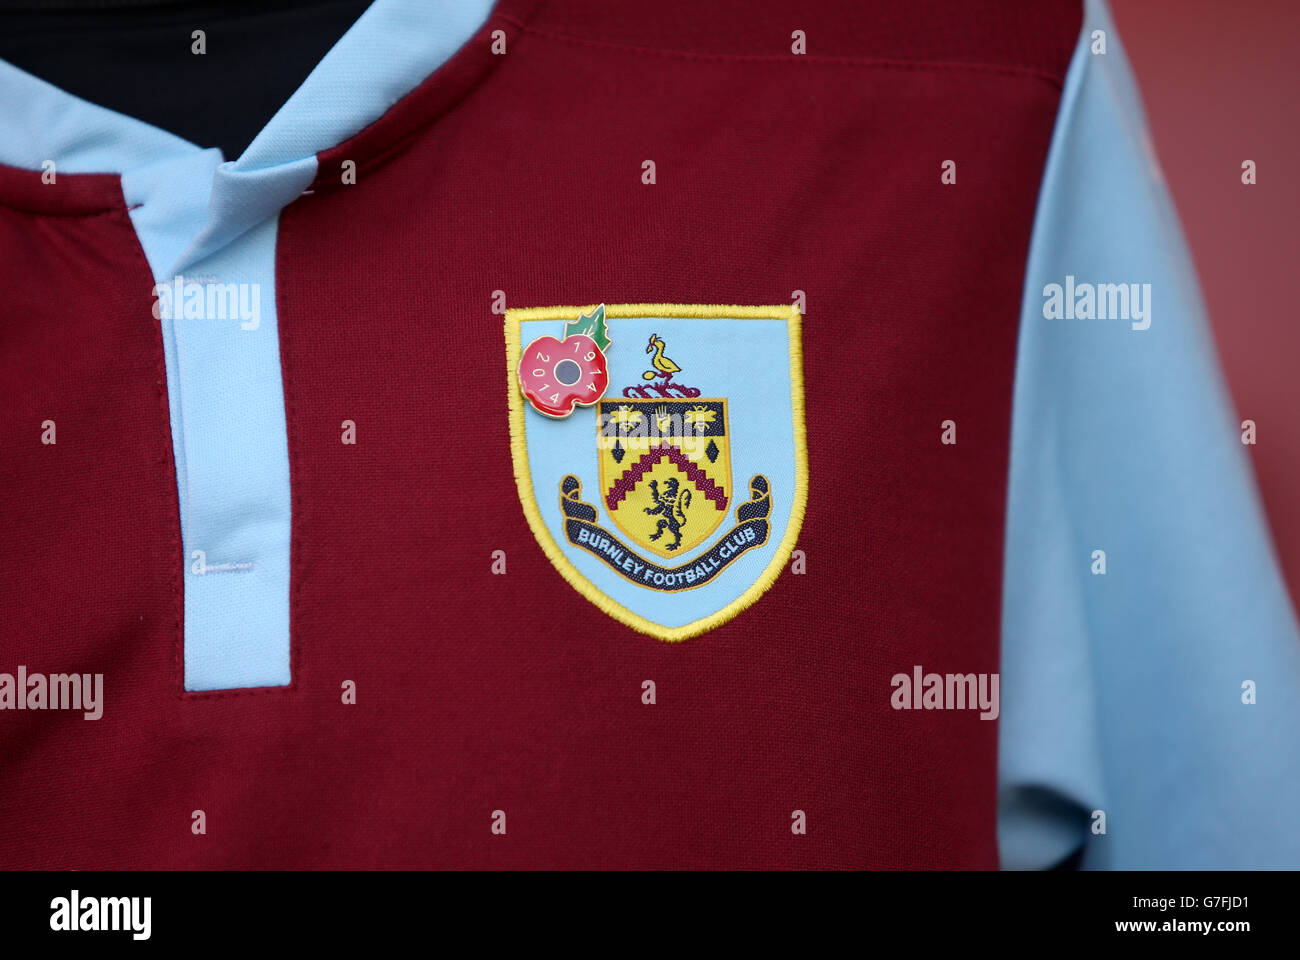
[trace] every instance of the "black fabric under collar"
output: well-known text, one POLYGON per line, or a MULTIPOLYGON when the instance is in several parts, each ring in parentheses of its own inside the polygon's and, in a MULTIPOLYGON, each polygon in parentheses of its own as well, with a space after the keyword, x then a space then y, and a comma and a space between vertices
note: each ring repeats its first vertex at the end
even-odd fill
POLYGON ((0 58, 85 100, 137 118, 204 147, 219 147, 227 160, 236 159, 342 35, 369 5, 370 0, 301 0, 280 4, 167 0, 0 0, 0 58), (194 53, 195 30, 204 31, 205 54, 194 53))

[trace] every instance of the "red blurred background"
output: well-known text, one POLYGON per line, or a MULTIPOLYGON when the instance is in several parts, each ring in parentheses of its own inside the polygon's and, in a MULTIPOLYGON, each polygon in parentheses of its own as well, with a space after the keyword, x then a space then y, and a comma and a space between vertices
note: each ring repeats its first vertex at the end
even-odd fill
POLYGON ((1195 260, 1225 372, 1239 417, 1257 422, 1257 444, 1249 449, 1294 606, 1300 604, 1300 403, 1300 324, 1288 284, 1300 276, 1300 229, 1296 163, 1300 148, 1297 102, 1300 96, 1300 2, 1295 0, 1110 0, 1111 10, 1143 95, 1156 149, 1195 260), (1241 163, 1249 158, 1257 164, 1257 185, 1243 186, 1241 163))

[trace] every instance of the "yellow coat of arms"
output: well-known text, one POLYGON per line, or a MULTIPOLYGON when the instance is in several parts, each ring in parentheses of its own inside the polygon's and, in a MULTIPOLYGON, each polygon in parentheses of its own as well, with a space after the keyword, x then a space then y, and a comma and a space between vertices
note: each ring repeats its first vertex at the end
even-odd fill
POLYGON ((633 399, 625 397, 600 401, 597 410, 597 444, 603 504, 616 526, 643 548, 668 559, 682 554, 703 543, 727 516, 731 498, 731 472, 726 399, 716 398, 666 399, 633 399))

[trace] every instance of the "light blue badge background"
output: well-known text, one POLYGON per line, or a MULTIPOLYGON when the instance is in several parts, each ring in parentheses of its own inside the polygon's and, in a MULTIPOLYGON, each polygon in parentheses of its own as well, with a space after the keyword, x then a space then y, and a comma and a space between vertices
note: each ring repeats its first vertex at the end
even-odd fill
MULTIPOLYGON (((564 534, 559 499, 560 478, 571 473, 582 481, 582 499, 598 508, 598 522, 627 542, 604 508, 597 456, 595 407, 578 407, 567 420, 548 419, 526 406, 523 423, 530 471, 539 512, 558 547, 586 579, 617 603, 662 626, 679 627, 711 615, 738 599, 766 569, 789 526, 795 495, 796 454, 791 387, 788 319, 724 319, 634 318, 607 321, 612 344, 607 353, 611 377, 606 399, 620 397, 625 386, 644 383, 642 373, 650 368, 651 356, 644 351, 651 333, 666 340, 665 354, 682 368, 672 382, 701 389, 701 397, 727 399, 731 458, 730 499, 726 517, 705 543, 668 561, 654 556, 655 562, 674 567, 701 555, 735 526, 735 507, 749 499, 749 479, 757 473, 768 477, 772 496, 771 527, 767 543, 744 554, 703 587, 666 593, 637 585, 612 572, 602 561, 569 544, 564 534)), ((562 321, 522 321, 519 338, 523 351, 536 337, 565 335, 562 321)))

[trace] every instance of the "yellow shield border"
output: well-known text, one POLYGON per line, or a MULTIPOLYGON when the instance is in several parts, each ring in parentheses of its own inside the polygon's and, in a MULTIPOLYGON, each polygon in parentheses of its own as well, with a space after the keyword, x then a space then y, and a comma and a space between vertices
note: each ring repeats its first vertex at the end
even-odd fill
POLYGON ((506 367, 511 453, 516 484, 525 517, 543 552, 570 585, 603 612, 633 629, 666 642, 678 642, 703 634, 725 623, 756 602, 776 580, 794 548, 802 528, 807 503, 809 470, 807 453, 800 311, 793 305, 761 306, 669 304, 606 304, 605 315, 610 318, 657 317, 691 319, 787 319, 790 362, 791 405, 795 446, 795 491, 789 523, 767 567, 739 597, 712 614, 678 627, 666 627, 635 613, 607 596, 583 576, 559 547, 540 514, 534 492, 525 437, 525 401, 516 376, 521 353, 520 322, 542 320, 567 320, 594 311, 598 305, 506 309, 505 319, 506 367))

